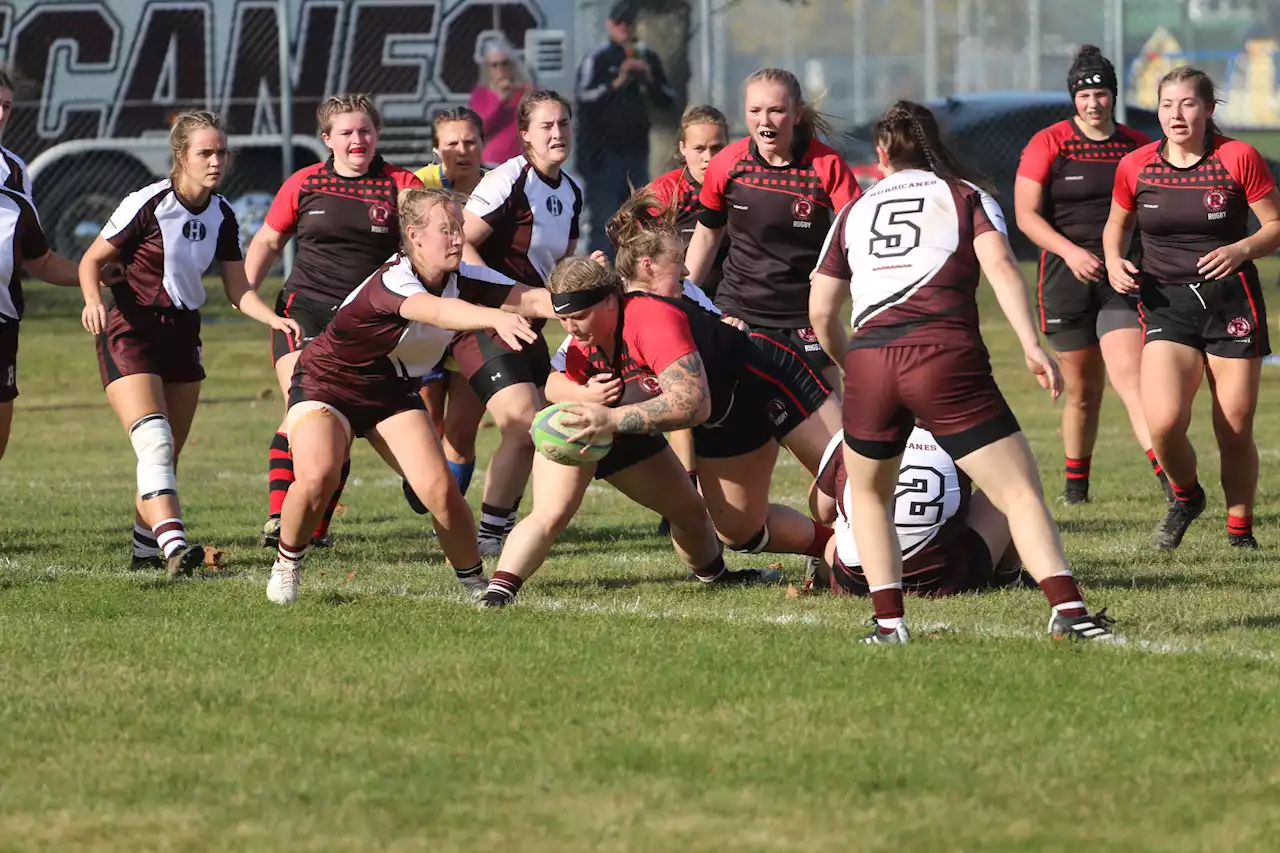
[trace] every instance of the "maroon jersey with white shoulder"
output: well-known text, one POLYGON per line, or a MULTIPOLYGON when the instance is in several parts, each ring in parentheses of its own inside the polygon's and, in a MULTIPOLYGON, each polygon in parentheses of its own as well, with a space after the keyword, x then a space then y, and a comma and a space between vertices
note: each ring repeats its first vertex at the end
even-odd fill
POLYGON ((1074 119, 1066 119, 1039 131, 1027 144, 1022 153, 1017 175, 1034 181, 1042 186, 1042 215, 1055 230, 1077 245, 1100 250, 1103 230, 1108 217, 1117 166, 1125 155, 1150 142, 1145 134, 1118 123, 1114 133, 1105 140, 1093 140, 1083 134, 1074 119))
POLYGON ((1004 216, 991 195, 968 182, 951 182, 925 170, 904 170, 885 178, 841 211, 827 238, 818 262, 818 273, 850 281, 853 304, 850 349, 906 344, 980 343, 976 295, 981 270, 972 243, 977 236, 992 231, 1007 233, 1004 216))
MULTIPOLYGON (((1161 284, 1192 284, 1204 280, 1198 271, 1198 259, 1216 249, 1247 237, 1250 205, 1262 199, 1277 186, 1266 163, 1256 149, 1246 143, 1214 133, 1207 136, 1205 156, 1190 167, 1175 167, 1164 158, 1165 139, 1151 143, 1127 155, 1118 166, 1112 199, 1123 208, 1136 214, 1136 231, 1141 233, 1143 252, 1142 272, 1161 284)), ((1241 265, 1239 272, 1253 271, 1254 263, 1250 260, 1241 265)))
POLYGON ((323 304, 337 305, 399 249, 398 196, 400 189, 422 187, 422 183, 411 171, 389 164, 377 155, 364 175, 349 178, 336 171, 332 158, 297 171, 281 186, 265 218, 265 224, 280 234, 297 236, 298 250, 286 288, 323 304))
POLYGON ((716 296, 716 305, 726 314, 760 327, 800 328, 809 326, 809 276, 834 216, 850 201, 859 197, 860 189, 845 160, 833 149, 816 139, 796 139, 791 164, 774 167, 761 158, 750 136, 724 147, 709 163, 700 195, 700 221, 709 228, 726 228, 731 243, 716 296))
POLYGON ((40 259, 50 250, 34 209, 28 198, 20 193, 0 187, 0 323, 21 320, 24 308, 24 299, 21 282, 21 270, 24 261, 40 259))
POLYGON ((117 304, 135 304, 140 306, 192 310, 200 308, 207 299, 202 277, 215 261, 232 262, 242 261, 237 221, 230 205, 219 193, 212 193, 201 208, 191 208, 176 192, 168 178, 132 193, 123 200, 101 231, 101 236, 118 250, 125 269, 125 282, 111 287, 117 304))

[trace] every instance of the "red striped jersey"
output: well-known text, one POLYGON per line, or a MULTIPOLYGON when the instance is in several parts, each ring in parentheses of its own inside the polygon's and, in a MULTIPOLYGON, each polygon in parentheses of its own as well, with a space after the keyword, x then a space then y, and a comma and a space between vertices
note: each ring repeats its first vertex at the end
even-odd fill
POLYGON ((889 175, 843 209, 829 233, 817 266, 818 273, 849 281, 853 300, 851 348, 980 340, 976 294, 981 270, 972 243, 977 236, 995 230, 1007 233, 1002 211, 990 195, 968 182, 949 182, 928 171, 911 169, 889 175))
POLYGON ((201 208, 192 208, 178 196, 169 179, 163 179, 131 194, 122 201, 102 230, 101 236, 118 250, 125 269, 125 282, 111 286, 116 302, 163 308, 198 309, 207 299, 202 277, 214 261, 237 262, 242 260, 237 222, 230 204, 219 193, 212 193, 201 208))
POLYGON ((818 140, 798 139, 792 163, 780 167, 768 165, 760 156, 750 136, 726 147, 710 161, 699 198, 703 207, 699 220, 709 228, 726 227, 730 245, 715 303, 726 313, 757 326, 793 328, 808 327, 809 271, 813 269, 826 234, 837 212, 861 193, 848 165, 836 151, 818 140))
POLYGON ((1034 181, 1043 187, 1041 214, 1060 233, 1075 244, 1100 251, 1103 230, 1109 214, 1116 169, 1121 159, 1130 152, 1150 142, 1146 134, 1117 123, 1115 132, 1105 140, 1093 140, 1083 134, 1074 119, 1068 119, 1045 128, 1032 137, 1022 153, 1017 175, 1034 181))
MULTIPOLYGON (((1191 167, 1175 167, 1163 157, 1165 140, 1150 143, 1125 156, 1117 169, 1112 199, 1123 208, 1136 214, 1136 231, 1141 234, 1143 253, 1142 271, 1162 284, 1192 284, 1203 280, 1198 271, 1198 259, 1211 251, 1247 237, 1250 206, 1267 195, 1277 186, 1264 159, 1252 145, 1217 134, 1208 134, 1205 155, 1191 167)), ((1239 271, 1252 270, 1254 263, 1248 260, 1239 271)))
POLYGON ((285 287, 324 304, 337 305, 400 248, 397 194, 401 189, 422 186, 421 181, 408 170, 389 164, 377 155, 365 175, 354 177, 341 176, 334 168, 333 158, 297 171, 281 186, 265 219, 265 224, 281 234, 297 236, 297 255, 285 287))
POLYGON ((32 204, 23 194, 0 187, 0 323, 21 320, 24 308, 24 298, 21 283, 21 267, 25 261, 36 260, 48 253, 49 248, 32 204))
POLYGON ((478 248, 480 256, 488 266, 527 286, 543 287, 556 263, 570 253, 578 238, 583 196, 578 182, 563 169, 554 180, 540 174, 524 156, 520 155, 505 162, 485 174, 467 202, 466 211, 482 219, 493 231, 478 248))

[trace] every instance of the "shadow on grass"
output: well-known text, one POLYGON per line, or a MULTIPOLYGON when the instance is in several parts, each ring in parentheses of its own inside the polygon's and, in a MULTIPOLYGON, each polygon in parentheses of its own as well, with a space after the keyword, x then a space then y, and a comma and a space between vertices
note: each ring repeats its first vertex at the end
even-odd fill
POLYGON ((693 579, 685 574, 626 578, 550 578, 545 581, 539 580, 538 586, 544 589, 573 589, 582 590, 587 589, 618 590, 653 585, 693 584, 693 579))
POLYGON ((1166 572, 1147 574, 1119 574, 1091 571, 1081 575, 1084 586, 1089 589, 1111 589, 1156 590, 1182 587, 1189 588, 1196 587, 1266 592, 1275 590, 1274 583, 1261 578, 1253 579, 1236 575, 1172 573, 1166 572))

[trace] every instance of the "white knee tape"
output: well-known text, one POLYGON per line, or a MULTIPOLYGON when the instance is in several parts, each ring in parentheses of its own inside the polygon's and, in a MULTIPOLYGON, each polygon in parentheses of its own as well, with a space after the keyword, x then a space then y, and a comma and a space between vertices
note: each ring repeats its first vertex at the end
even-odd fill
POLYGON ((137 473, 138 490, 143 500, 165 495, 177 495, 177 483, 174 468, 174 440, 170 424, 164 415, 157 413, 140 418, 130 429, 130 438, 138 458, 137 473))

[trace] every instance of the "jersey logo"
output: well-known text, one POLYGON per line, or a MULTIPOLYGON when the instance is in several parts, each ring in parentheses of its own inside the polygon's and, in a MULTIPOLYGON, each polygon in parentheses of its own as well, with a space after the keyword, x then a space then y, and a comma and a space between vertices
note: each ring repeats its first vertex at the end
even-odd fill
POLYGON ((768 401, 766 407, 767 415, 775 425, 781 425, 787 418, 788 414, 786 406, 783 401, 777 398, 773 398, 768 401))
POLYGON ((547 198, 546 207, 549 213, 553 216, 559 217, 563 212, 564 206, 560 199, 554 196, 552 196, 547 198))
POLYGON ((658 379, 654 376, 650 375, 643 375, 638 378, 638 383, 641 389, 645 392, 652 395, 657 395, 663 393, 658 379))
POLYGON ((182 232, 185 238, 193 242, 199 242, 204 240, 207 235, 207 230, 205 226, 201 221, 192 219, 186 222, 183 226, 182 232))
POLYGON ((1250 334, 1252 330, 1252 324, 1247 318, 1241 317, 1237 317, 1228 323, 1226 329, 1228 333, 1234 337, 1242 338, 1250 334))
POLYGON ((391 212, 389 208, 381 204, 373 204, 368 209, 368 213, 371 223, 376 226, 386 226, 391 216, 391 212))
POLYGON ((809 199, 802 198, 798 198, 792 202, 793 226, 795 228, 807 229, 812 227, 813 205, 809 199))
POLYGON ((812 327, 802 327, 797 330, 797 333, 801 340, 810 344, 818 342, 818 338, 812 327))
POLYGON ((1218 189, 1211 189, 1205 192, 1202 200, 1205 209, 1211 212, 1216 212, 1223 211, 1227 205, 1227 201, 1225 193, 1218 189))

